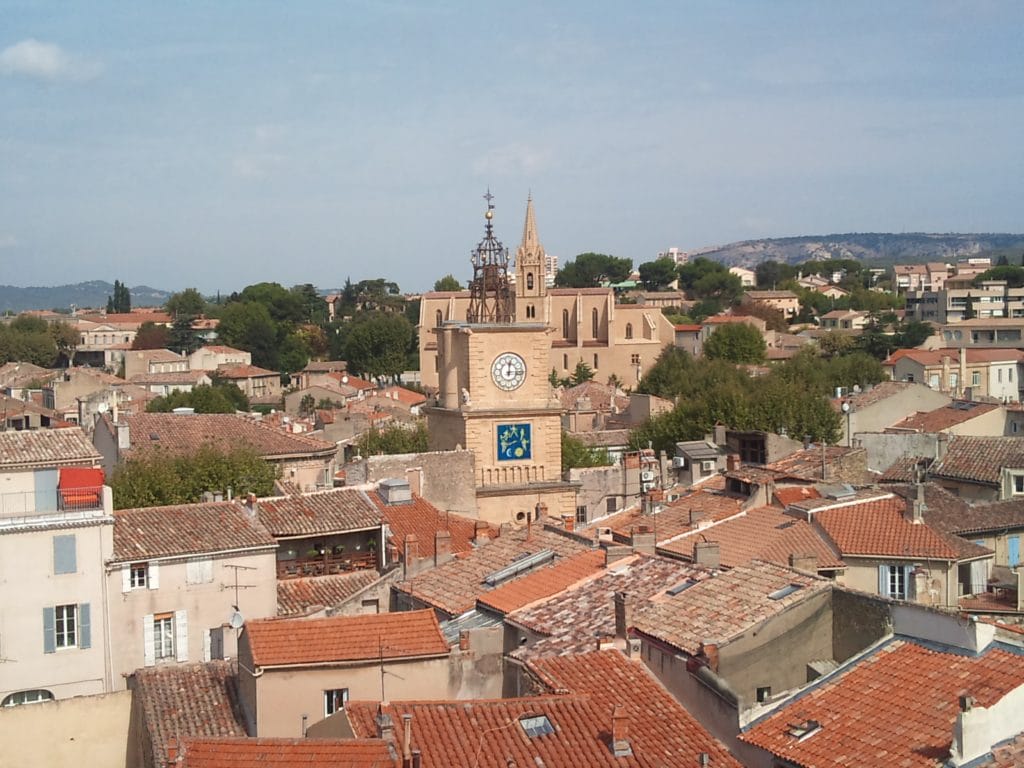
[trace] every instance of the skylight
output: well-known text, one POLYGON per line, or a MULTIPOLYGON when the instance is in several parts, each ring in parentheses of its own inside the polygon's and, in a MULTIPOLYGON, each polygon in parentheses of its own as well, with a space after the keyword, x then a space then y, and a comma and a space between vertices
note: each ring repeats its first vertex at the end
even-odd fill
POLYGON ((520 724, 527 736, 531 739, 554 733, 554 729, 549 719, 544 715, 539 715, 535 716, 527 716, 519 719, 520 724))
POLYGON ((553 550, 547 549, 527 556, 518 558, 509 565, 484 577, 484 581, 487 585, 492 587, 541 565, 554 560, 555 554, 553 550))
POLYGON ((772 600, 780 600, 796 592, 801 589, 803 585, 797 584, 790 584, 769 594, 768 598, 772 600))
POLYGON ((696 580, 688 579, 687 580, 673 587, 666 591, 666 594, 673 596, 677 595, 698 583, 696 580))

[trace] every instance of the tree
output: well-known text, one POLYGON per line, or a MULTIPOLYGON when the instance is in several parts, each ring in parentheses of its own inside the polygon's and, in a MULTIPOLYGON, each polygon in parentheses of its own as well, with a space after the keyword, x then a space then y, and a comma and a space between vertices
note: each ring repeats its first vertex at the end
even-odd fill
POLYGON ((68 362, 68 366, 74 366, 74 357, 80 338, 78 330, 66 322, 62 321, 57 321, 50 324, 49 329, 54 341, 58 354, 64 357, 68 362))
POLYGON ((359 455, 366 456, 389 454, 421 453, 428 451, 428 436, 426 426, 423 421, 418 421, 413 428, 398 424, 378 429, 374 427, 363 434, 358 443, 359 455))
POLYGON ((300 415, 307 417, 312 415, 316 408, 316 402, 314 396, 308 393, 301 398, 299 405, 299 411, 300 415))
POLYGON ((150 321, 146 321, 140 326, 136 335, 132 343, 132 350, 164 349, 169 348, 171 332, 166 326, 156 324, 150 321))
POLYGON ((277 323, 287 322, 298 323, 305 321, 306 299, 300 294, 286 289, 278 283, 272 282, 262 282, 245 287, 237 299, 243 303, 256 303, 265 307, 273 320, 277 323))
POLYGON ((301 308, 301 318, 298 322, 322 326, 326 324, 327 318, 327 307, 325 299, 320 294, 316 287, 309 283, 292 286, 290 290, 297 300, 301 308))
POLYGON ((570 378, 571 385, 575 386, 594 379, 594 371, 580 358, 570 378))
POLYGON ((976 316, 976 312, 974 308, 974 303, 970 291, 966 297, 966 302, 962 318, 964 320, 974 319, 976 316))
POLYGON ((147 412, 170 412, 177 408, 187 407, 194 409, 196 413, 232 413, 249 410, 248 400, 240 388, 229 382, 218 382, 213 385, 200 385, 187 392, 183 391, 176 391, 164 396, 153 399, 147 406, 147 412))
POLYGON ((555 285, 561 287, 585 288, 598 286, 602 281, 616 283, 627 280, 632 271, 632 259, 620 258, 604 254, 589 252, 578 255, 571 261, 565 263, 555 276, 555 285))
POLYGON ((185 316, 191 319, 204 314, 206 302, 196 288, 188 288, 180 292, 172 294, 164 304, 164 310, 174 318, 185 316))
POLYGON ((413 327, 403 316, 384 312, 372 312, 352 321, 344 342, 345 356, 350 370, 373 377, 384 376, 396 376, 405 370, 409 348, 413 339, 413 327))
POLYGON ((578 438, 563 431, 561 435, 561 446, 562 468, 563 473, 573 468, 580 468, 604 466, 612 465, 607 450, 588 447, 578 438))
POLYGON ((1018 288, 1024 286, 1024 267, 1014 265, 1000 264, 987 270, 974 278, 973 283, 976 287, 985 281, 1000 280, 1006 282, 1008 287, 1013 288, 1018 288))
POLYGON ((710 359, 720 359, 739 364, 762 363, 765 356, 766 345, 760 330, 744 322, 737 322, 724 325, 708 338, 703 347, 704 355, 710 359))
POLYGON ((434 282, 434 291, 462 291, 463 287, 459 281, 451 274, 448 274, 434 282))
POLYGON ((173 322, 166 341, 166 348, 187 355, 197 350, 202 344, 201 340, 192 327, 194 317, 180 314, 173 322))
POLYGON ((998 258, 996 265, 998 267, 1009 266, 1009 262, 1008 258, 1005 254, 1001 254, 998 258))
POLYGON ((278 328, 265 304, 254 301, 236 301, 228 304, 223 311, 218 330, 219 337, 228 345, 248 351, 252 354, 252 364, 272 370, 279 370, 278 328))
POLYGON ((757 287, 763 289, 775 289, 783 283, 795 278, 797 270, 789 264, 772 260, 766 260, 758 264, 755 268, 755 276, 757 287))
POLYGON ((786 332, 790 329, 782 311, 776 308, 760 302, 748 302, 739 305, 733 309, 733 315, 755 317, 765 321, 766 329, 778 332, 786 332))
POLYGON ((240 448, 230 452, 222 452, 206 444, 187 456, 156 455, 128 460, 116 469, 109 483, 113 491, 114 507, 119 509, 182 504, 200 502, 204 493, 211 492, 227 495, 229 490, 239 497, 250 492, 263 497, 272 494, 278 469, 249 449, 240 448))
POLYGON ((115 280, 114 285, 113 295, 108 297, 106 309, 108 314, 122 314, 131 312, 131 303, 130 290, 118 280, 115 280))
POLYGON ((651 291, 661 290, 665 288, 678 277, 675 261, 670 257, 663 257, 652 261, 639 264, 638 270, 641 282, 646 290, 651 291))

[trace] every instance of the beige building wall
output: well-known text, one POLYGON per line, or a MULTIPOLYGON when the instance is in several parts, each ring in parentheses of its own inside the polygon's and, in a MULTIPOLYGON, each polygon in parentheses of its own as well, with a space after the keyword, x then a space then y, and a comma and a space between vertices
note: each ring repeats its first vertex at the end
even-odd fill
POLYGON ((125 765, 131 703, 131 693, 119 692, 0 709, 0 765, 15 765, 29 763, 41 766, 94 766, 106 768, 119 768, 125 765))
POLYGON ((853 435, 870 432, 881 432, 893 424, 918 412, 930 411, 949 404, 952 400, 948 395, 931 389, 922 383, 914 386, 909 386, 873 404, 859 408, 855 406, 846 417, 841 414, 841 445, 849 445, 847 430, 848 423, 853 435))
POLYGON ((275 549, 266 549, 244 553, 151 560, 147 562, 147 585, 132 588, 128 571, 132 563, 116 563, 107 568, 107 591, 110 597, 110 630, 115 689, 125 689, 127 676, 139 668, 156 664, 210 661, 212 651, 211 630, 219 630, 227 625, 236 604, 245 619, 275 617, 277 608, 275 549), (175 636, 174 657, 163 660, 147 659, 147 644, 152 648, 153 639, 145 625, 152 625, 153 615, 173 613, 175 636), (236 578, 239 588, 236 596, 235 590, 236 578))
POLYGON ((208 347, 202 347, 188 356, 190 370, 216 371, 219 365, 252 365, 251 352, 240 350, 222 351, 227 348, 222 347, 215 349, 208 347))
POLYGON ((901 561, 851 557, 847 555, 842 558, 848 567, 837 576, 837 582, 851 588, 875 595, 879 594, 879 565, 921 565, 925 573, 917 578, 915 585, 917 594, 915 602, 936 607, 954 607, 958 605, 957 572, 957 564, 943 561, 927 561, 923 559, 911 558, 901 561))

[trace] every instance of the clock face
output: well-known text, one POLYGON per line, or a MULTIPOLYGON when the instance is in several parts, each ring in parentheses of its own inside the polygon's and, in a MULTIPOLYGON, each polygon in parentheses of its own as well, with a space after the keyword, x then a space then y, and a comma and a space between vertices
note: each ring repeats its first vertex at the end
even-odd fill
POLYGON ((499 388, 508 391, 515 390, 524 383, 526 376, 526 366, 523 358, 514 353, 503 353, 497 357, 492 365, 492 379, 499 388))

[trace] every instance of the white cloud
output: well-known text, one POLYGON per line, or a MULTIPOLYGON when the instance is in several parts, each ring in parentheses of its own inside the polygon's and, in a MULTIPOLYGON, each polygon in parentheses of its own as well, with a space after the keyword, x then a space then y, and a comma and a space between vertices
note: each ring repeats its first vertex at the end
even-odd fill
POLYGON ((491 175, 529 175, 538 173, 548 165, 549 153, 543 150, 517 143, 492 149, 474 161, 473 168, 475 173, 482 176, 491 175))
POLYGON ((98 76, 103 68, 98 63, 71 56, 56 44, 41 42, 30 37, 4 49, 0 54, 0 75, 18 75, 45 80, 54 81, 62 80, 81 81, 89 80, 98 76))

